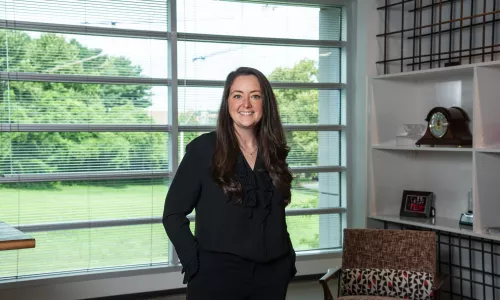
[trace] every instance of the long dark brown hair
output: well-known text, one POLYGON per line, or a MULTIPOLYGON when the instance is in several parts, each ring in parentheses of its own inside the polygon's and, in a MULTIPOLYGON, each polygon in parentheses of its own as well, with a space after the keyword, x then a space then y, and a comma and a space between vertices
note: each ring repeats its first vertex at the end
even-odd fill
POLYGON ((267 78, 259 71, 253 68, 245 67, 240 67, 228 75, 225 84, 217 122, 216 136, 216 146, 211 168, 213 178, 226 194, 238 202, 242 201, 243 188, 239 181, 235 178, 235 166, 240 149, 234 128, 234 124, 229 112, 229 98, 231 86, 236 78, 243 75, 253 75, 257 77, 262 91, 263 111, 262 118, 255 128, 256 137, 259 143, 259 156, 273 181, 273 183, 282 194, 286 205, 290 203, 291 199, 291 182, 293 178, 290 170, 286 162, 289 151, 286 141, 285 135, 278 111, 278 105, 272 88, 267 78))

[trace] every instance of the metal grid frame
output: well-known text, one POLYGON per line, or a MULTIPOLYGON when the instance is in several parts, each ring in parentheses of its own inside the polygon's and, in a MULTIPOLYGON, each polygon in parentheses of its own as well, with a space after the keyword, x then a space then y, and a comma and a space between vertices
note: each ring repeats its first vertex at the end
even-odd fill
POLYGON ((500 300, 500 241, 491 240, 467 235, 462 235, 441 230, 424 228, 420 227, 387 221, 383 221, 384 229, 419 230, 428 230, 436 232, 437 236, 437 260, 438 272, 448 275, 447 279, 443 286, 440 299, 500 300))
POLYGON ((480 62, 493 61, 497 59, 496 53, 500 53, 500 45, 496 36, 498 29, 500 9, 500 3, 496 0, 379 0, 383 5, 376 8, 381 12, 382 33, 377 34, 378 42, 382 45, 380 59, 376 63, 382 74, 394 73, 398 68, 399 72, 428 69, 480 62))

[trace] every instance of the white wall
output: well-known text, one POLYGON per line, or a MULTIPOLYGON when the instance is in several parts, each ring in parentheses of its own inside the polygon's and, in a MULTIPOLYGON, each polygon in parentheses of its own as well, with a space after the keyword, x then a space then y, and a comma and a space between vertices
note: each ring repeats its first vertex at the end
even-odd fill
POLYGON ((368 148, 367 137, 367 126, 366 122, 368 113, 367 108, 367 89, 368 83, 366 79, 376 74, 376 69, 375 62, 377 58, 379 46, 375 37, 379 29, 379 19, 377 9, 376 11, 377 4, 375 0, 352 0, 351 32, 352 41, 350 46, 349 57, 355 61, 350 62, 354 68, 354 72, 350 75, 348 84, 351 97, 348 98, 349 117, 350 123, 348 124, 350 141, 350 157, 348 169, 351 171, 350 180, 350 189, 351 193, 348 204, 348 227, 361 228, 366 227, 367 205, 367 152, 368 148))

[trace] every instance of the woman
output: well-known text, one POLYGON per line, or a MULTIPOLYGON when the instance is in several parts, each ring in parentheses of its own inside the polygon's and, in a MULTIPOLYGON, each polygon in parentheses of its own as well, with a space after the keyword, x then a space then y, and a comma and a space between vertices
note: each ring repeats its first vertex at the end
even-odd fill
POLYGON ((165 203, 163 222, 167 234, 175 248, 183 267, 184 281, 187 285, 187 300, 208 299, 285 299, 288 284, 295 274, 295 255, 286 226, 285 207, 291 200, 291 187, 292 175, 286 163, 288 151, 275 97, 269 81, 259 70, 243 67, 229 74, 225 84, 216 131, 199 136, 187 145, 185 155, 170 186, 165 203), (190 230, 189 221, 186 217, 194 208, 196 213, 195 222, 196 227, 194 237, 190 230))

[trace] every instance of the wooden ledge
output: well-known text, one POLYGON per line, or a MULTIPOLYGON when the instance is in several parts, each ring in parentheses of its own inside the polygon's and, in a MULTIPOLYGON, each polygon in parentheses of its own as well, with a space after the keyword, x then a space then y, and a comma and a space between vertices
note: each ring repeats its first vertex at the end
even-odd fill
POLYGON ((5 223, 0 221, 0 251, 5 250, 15 250, 31 248, 35 248, 35 239, 31 237, 17 229, 5 223))

